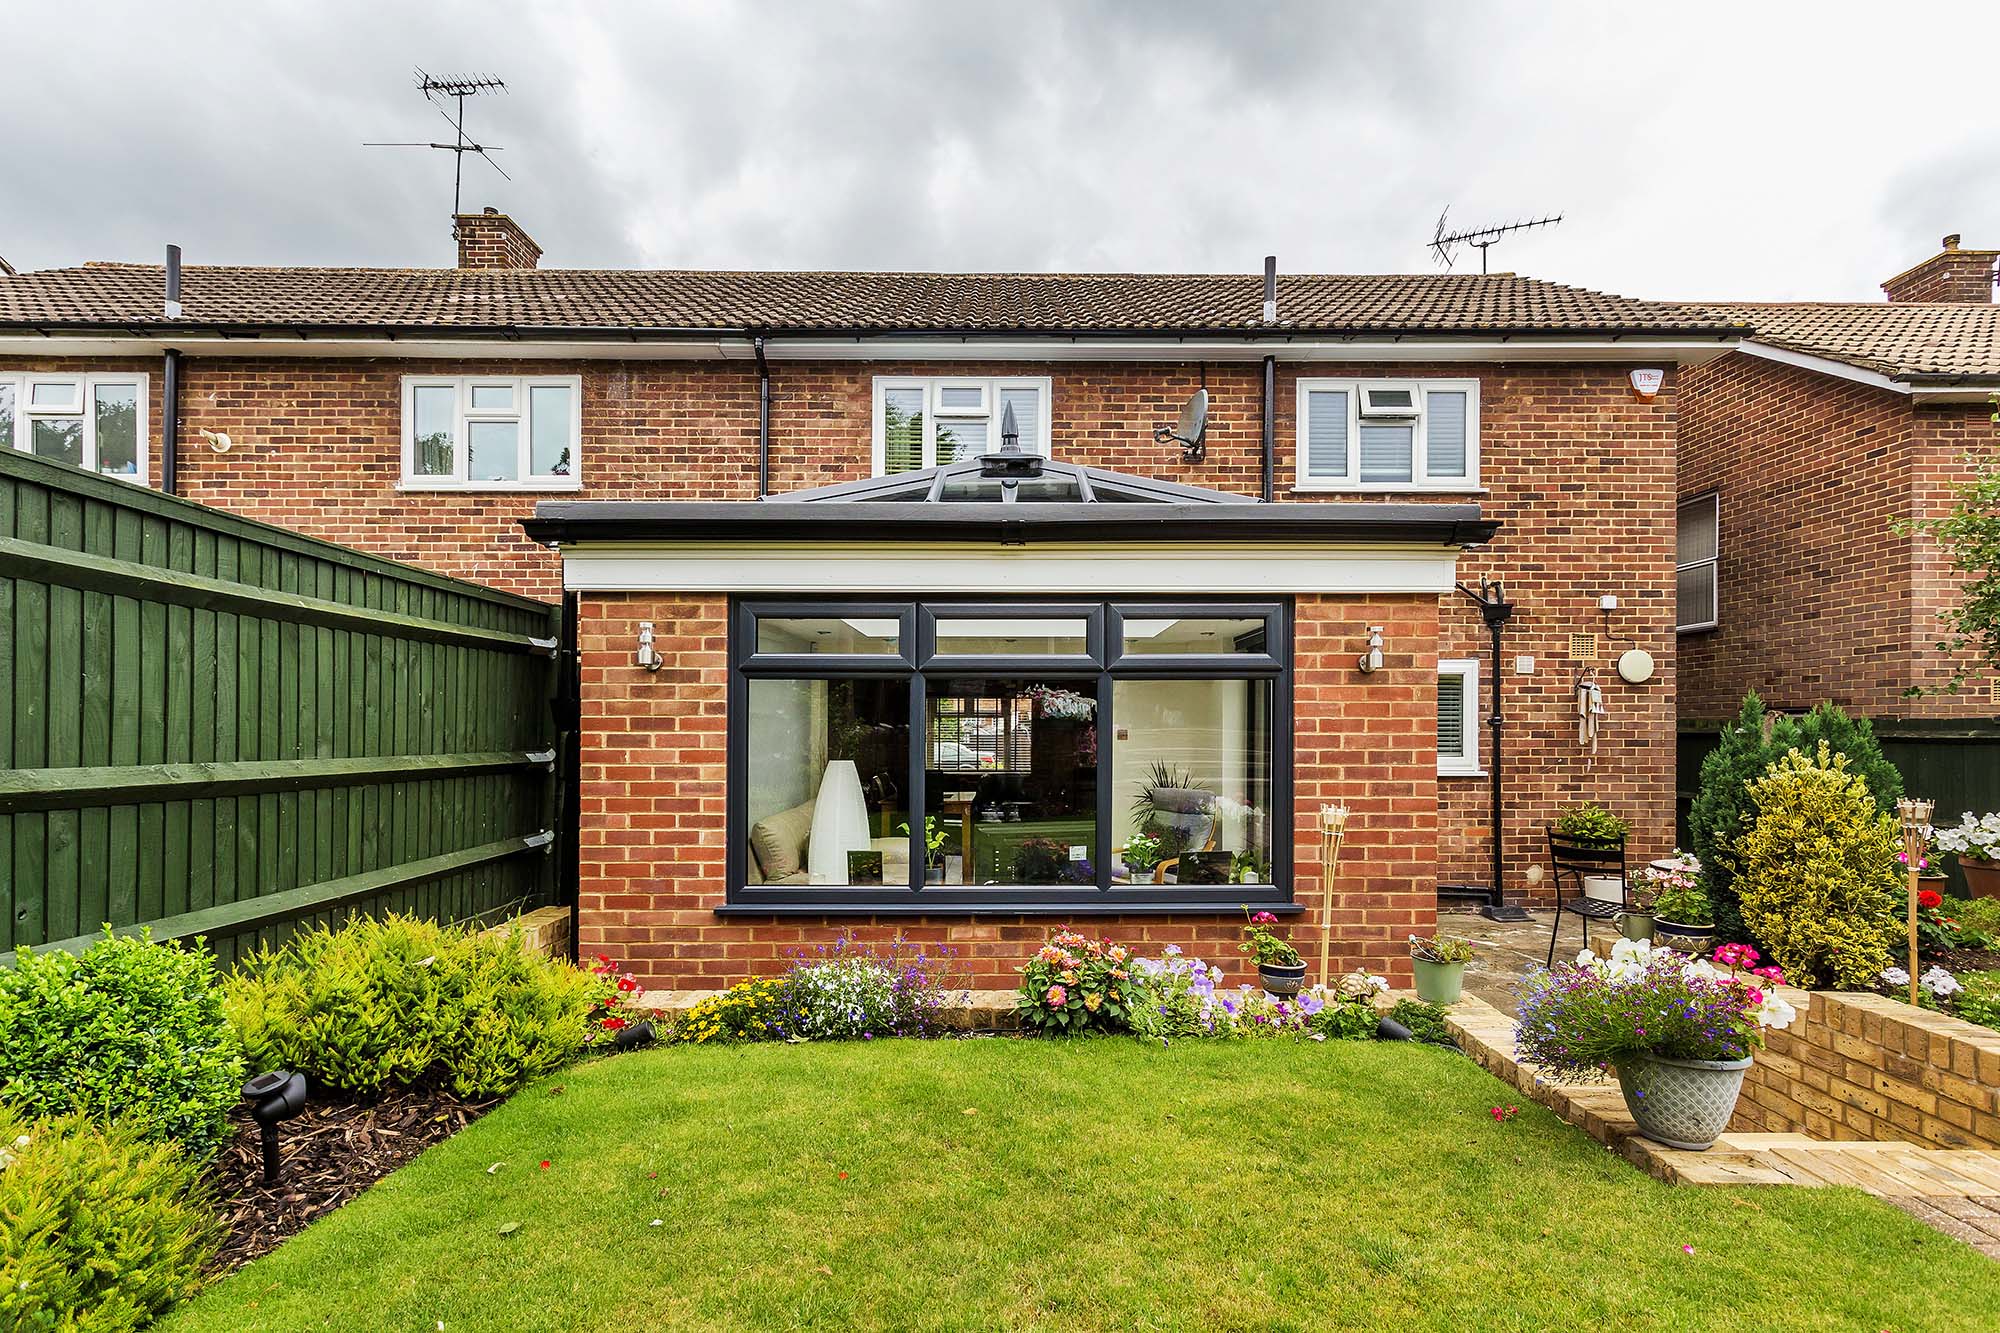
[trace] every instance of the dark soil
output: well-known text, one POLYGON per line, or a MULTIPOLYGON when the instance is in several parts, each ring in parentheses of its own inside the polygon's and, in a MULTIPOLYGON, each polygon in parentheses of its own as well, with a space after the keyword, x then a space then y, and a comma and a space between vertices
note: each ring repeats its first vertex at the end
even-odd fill
POLYGON ((387 1092, 374 1099, 344 1099, 336 1094, 315 1094, 302 1115, 280 1125, 280 1177, 272 1186, 262 1182, 261 1130, 244 1107, 231 1114, 235 1134, 209 1171, 229 1233, 212 1266, 219 1272, 232 1270, 266 1253, 318 1217, 338 1207, 433 1144, 446 1139, 498 1104, 498 1099, 469 1101, 446 1089, 418 1088, 387 1092))
POLYGON ((1990 948, 1964 948, 1936 951, 1925 956, 1928 960, 1937 962, 1954 974, 2000 969, 2000 949, 1990 948))

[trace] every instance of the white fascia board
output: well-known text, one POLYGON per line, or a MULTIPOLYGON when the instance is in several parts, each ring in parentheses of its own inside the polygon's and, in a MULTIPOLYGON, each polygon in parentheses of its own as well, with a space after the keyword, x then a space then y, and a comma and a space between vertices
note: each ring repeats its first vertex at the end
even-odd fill
POLYGON ((1749 355, 1881 389, 1901 395, 1910 394, 1910 386, 1877 372, 1832 359, 1794 351, 1753 340, 1745 340, 1738 349, 1749 355))
POLYGON ((836 593, 1153 594, 1445 594, 1455 587, 1456 548, 1367 544, 1048 543, 1017 546, 994 543, 861 543, 836 547, 796 542, 742 543, 661 543, 569 546, 561 549, 565 590, 607 592, 836 593))
MULTIPOLYGON (((765 350, 770 361, 1255 362, 1267 355, 1291 363, 1476 362, 1580 362, 1701 364, 1737 348, 1736 339, 1532 338, 1475 340, 1261 338, 1172 338, 1086 339, 1052 335, 1009 339, 953 337, 769 339, 765 350)), ((754 360, 754 345, 747 339, 453 339, 447 336, 394 338, 310 336, 279 332, 238 338, 163 329, 154 335, 0 334, 0 356, 157 356, 170 347, 189 357, 233 357, 626 360, 754 360)))

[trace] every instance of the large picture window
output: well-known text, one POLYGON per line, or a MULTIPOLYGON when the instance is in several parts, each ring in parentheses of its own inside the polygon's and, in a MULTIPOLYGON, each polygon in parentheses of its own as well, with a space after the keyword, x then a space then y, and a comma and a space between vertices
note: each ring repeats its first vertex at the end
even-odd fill
POLYGON ((729 906, 742 910, 991 911, 1134 910, 1289 903, 1289 608, 1279 603, 1175 603, 1123 600, 1079 603, 739 602, 731 640, 729 906))

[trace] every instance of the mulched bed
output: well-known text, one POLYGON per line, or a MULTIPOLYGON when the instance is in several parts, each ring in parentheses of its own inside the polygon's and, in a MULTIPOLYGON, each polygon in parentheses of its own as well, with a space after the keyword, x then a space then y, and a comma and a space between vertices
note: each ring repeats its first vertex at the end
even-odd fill
POLYGON ((444 1088, 418 1088, 388 1092, 373 1100, 348 1100, 317 1093, 300 1116, 280 1125, 281 1174, 276 1185, 264 1185, 260 1129, 244 1107, 231 1114, 235 1134, 208 1173, 222 1208, 229 1234, 213 1264, 215 1272, 228 1272, 266 1253, 318 1217, 346 1203, 370 1185, 418 1156, 424 1149, 455 1134, 499 1103, 499 1099, 469 1101, 444 1088))
POLYGON ((1932 961, 1940 963, 1956 975, 1971 971, 1982 971, 2000 969, 2000 949, 1986 948, 1975 949, 1968 948, 1937 951, 1932 961))

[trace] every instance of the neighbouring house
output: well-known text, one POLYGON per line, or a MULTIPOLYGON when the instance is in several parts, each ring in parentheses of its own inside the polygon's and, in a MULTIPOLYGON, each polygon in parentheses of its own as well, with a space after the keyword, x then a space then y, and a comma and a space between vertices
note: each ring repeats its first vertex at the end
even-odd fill
POLYGON ((1000 984, 1061 919, 1230 961, 1245 904, 1302 921, 1319 900, 1323 805, 1351 810, 1332 906, 1337 960, 1407 978, 1406 934, 1431 929, 1441 887, 1493 887, 1493 741, 1502 738, 1505 894, 1545 902, 1543 825, 1564 803, 1594 798, 1632 821, 1635 861, 1674 843, 1676 414, 1683 380, 1749 332, 1742 315, 1623 298, 1513 275, 1048 275, 556 271, 512 218, 490 212, 459 217, 456 270, 100 265, 0 277, 0 442, 441 571, 570 605, 581 650, 581 946, 621 955, 653 986, 703 987, 782 966, 786 953, 869 922, 958 947, 983 984, 1000 984), (1513 606, 1498 657, 1470 590, 1490 580, 1513 606), (1579 726, 1578 685, 1594 679, 1605 703, 1594 738, 1579 726), (1615 665, 1633 647, 1654 663, 1628 682, 1615 665), (1204 397, 1205 429, 1176 425, 1204 397))
POLYGON ((1898 529, 1898 522, 1947 513, 1957 488, 2000 453, 1993 395, 2000 392, 2000 307, 1993 304, 1995 250, 1966 250, 1953 234, 1934 257, 1884 283, 1885 303, 1732 304, 1702 307, 1705 313, 1755 327, 1736 351, 1685 371, 1679 399, 1679 705, 1682 735, 1681 785, 1686 796, 1719 727, 1752 688, 1775 708, 1796 712, 1825 699, 1872 720, 1911 789, 1939 800, 1941 818, 2000 808, 2000 679, 1978 670, 1958 693, 1942 690, 1967 663, 1941 653, 1939 612, 1956 603, 1960 581, 1933 539, 1898 529))

